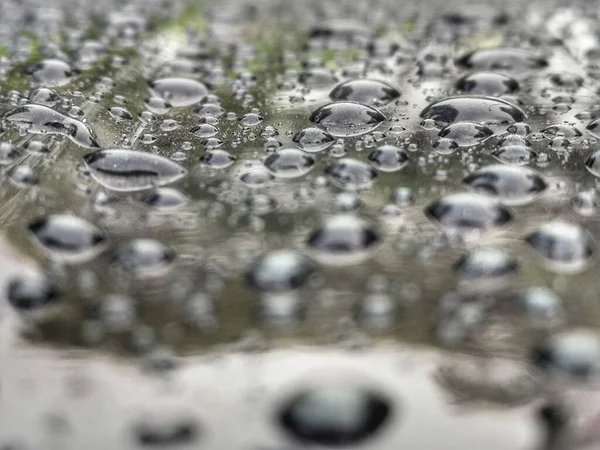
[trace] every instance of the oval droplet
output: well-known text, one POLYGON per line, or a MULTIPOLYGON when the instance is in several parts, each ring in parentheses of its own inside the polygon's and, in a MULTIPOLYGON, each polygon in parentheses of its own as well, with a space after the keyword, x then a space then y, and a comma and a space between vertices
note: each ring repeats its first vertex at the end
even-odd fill
POLYGON ((311 114, 309 120, 325 130, 333 136, 346 137, 359 136, 370 132, 376 129, 386 118, 382 113, 371 107, 359 103, 347 102, 337 102, 325 105, 318 108, 311 114))

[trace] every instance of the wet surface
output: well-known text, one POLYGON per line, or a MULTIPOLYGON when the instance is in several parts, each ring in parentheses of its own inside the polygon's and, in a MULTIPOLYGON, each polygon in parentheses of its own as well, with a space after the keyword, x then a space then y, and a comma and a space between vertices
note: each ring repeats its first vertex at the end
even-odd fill
POLYGON ((597 243, 600 238, 600 150, 598 142, 598 10, 592 4, 464 4, 398 4, 390 1, 278 1, 170 2, 134 0, 125 5, 107 0, 96 4, 7 2, 0 5, 0 172, 1 277, 5 301, 0 306, 0 449, 68 448, 239 448, 272 449, 310 447, 536 450, 598 447, 599 409, 594 405, 600 364, 597 243))

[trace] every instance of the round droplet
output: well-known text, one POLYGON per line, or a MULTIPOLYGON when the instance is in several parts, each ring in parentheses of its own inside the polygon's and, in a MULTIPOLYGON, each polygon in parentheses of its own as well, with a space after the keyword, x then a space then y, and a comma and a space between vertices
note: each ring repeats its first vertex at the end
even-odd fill
POLYGON ((324 68, 310 68, 300 74, 299 81, 306 87, 310 89, 324 89, 329 88, 335 84, 339 81, 337 77, 328 69, 324 68))
POLYGON ((567 222, 555 220, 545 224, 536 231, 526 237, 526 242, 542 257, 549 263, 549 268, 559 271, 578 271, 582 269, 595 252, 596 247, 592 238, 586 230, 575 224, 567 222))
MULTIPOLYGON (((367 252, 375 248, 380 241, 379 233, 367 222, 357 217, 349 215, 341 215, 328 218, 321 226, 311 233, 307 241, 308 246, 323 257, 350 256, 356 256, 361 258, 367 252)), ((335 262, 334 258, 331 262, 335 262)))
POLYGON ((152 239, 136 239, 127 243, 118 250, 117 257, 117 261, 125 268, 140 275, 154 274, 164 271, 172 263, 175 258, 175 253, 170 249, 160 242, 152 239))
POLYGON ((82 262, 92 259, 101 251, 106 240, 106 234, 96 226, 78 217, 66 215, 51 215, 34 221, 27 227, 34 241, 49 253, 51 257, 68 262, 82 262))
POLYGON ((163 114, 169 111, 173 106, 172 104, 163 98, 159 97, 149 97, 145 102, 146 108, 151 112, 157 114, 163 114))
POLYGON ((254 261, 250 270, 247 275, 247 282, 255 289, 263 293, 286 292, 298 289, 305 285, 311 277, 315 274, 317 267, 315 263, 309 258, 301 253, 291 250, 277 250, 267 254, 254 261))
POLYGON ((547 185, 541 175, 533 170, 523 167, 503 165, 492 165, 477 170, 466 177, 464 182, 480 193, 491 195, 497 197, 506 204, 513 205, 520 205, 532 202, 546 189, 547 185))
POLYGON ((597 151, 588 157, 585 162, 585 166, 589 172, 593 175, 597 177, 600 177, 600 151, 597 151))
POLYGON ((473 122, 490 126, 508 125, 518 122, 523 122, 526 118, 525 113, 517 107, 505 101, 496 98, 480 96, 456 96, 435 102, 429 105, 420 113, 420 117, 425 120, 432 120, 439 128, 443 128, 458 122, 473 122))
POLYGON ((298 149, 289 148, 279 150, 275 153, 268 156, 264 163, 265 167, 274 175, 281 178, 294 178, 302 176, 306 174, 312 170, 315 163, 314 158, 308 154, 298 149))
POLYGON ((206 123, 195 126, 190 131, 194 134, 199 137, 206 138, 212 137, 218 134, 219 130, 216 126, 206 123))
POLYGON ((32 77, 34 81, 48 87, 62 86, 70 82, 73 77, 76 73, 67 62, 57 59, 46 59, 38 63, 33 64, 26 69, 26 74, 32 77))
POLYGON ((271 181, 275 178, 274 175, 265 168, 265 169, 256 168, 251 170, 244 173, 240 176, 240 181, 248 186, 253 187, 259 187, 263 186, 271 181))
POLYGON ((505 207, 498 202, 486 196, 477 194, 463 193, 452 194, 435 201, 426 208, 425 213, 430 219, 438 223, 445 228, 468 231, 475 230, 486 230, 501 226, 512 220, 512 213, 505 207))
POLYGON ((293 142, 295 142, 299 148, 307 152, 318 152, 326 149, 334 143, 335 139, 327 132, 318 128, 312 127, 301 130, 293 138, 293 142))
POLYGON ((539 287, 533 287, 526 290, 520 297, 520 299, 524 310, 530 320, 545 322, 560 319, 563 314, 562 302, 558 296, 553 292, 545 288, 539 287))
POLYGON ((362 161, 350 158, 343 158, 333 162, 327 167, 326 172, 332 184, 340 188, 348 190, 358 190, 368 188, 376 177, 377 173, 371 166, 362 161))
MULTIPOLYGON (((459 122, 450 125, 442 129, 439 133, 439 137, 455 142, 458 146, 463 147, 476 145, 483 142, 493 135, 494 133, 491 129, 484 125, 471 122, 459 122)), ((435 146, 436 151, 439 149, 435 146)))
POLYGON ((477 72, 463 76, 455 84, 455 88, 457 92, 463 94, 492 96, 492 97, 509 94, 513 94, 519 90, 519 85, 518 81, 508 75, 497 72, 477 72))
POLYGON ((502 70, 518 72, 536 69, 542 69, 548 66, 547 60, 542 57, 524 50, 511 48, 488 48, 486 49, 478 49, 457 59, 456 64, 461 67, 478 70, 484 70, 497 71, 502 70))
POLYGON ((447 155, 451 154, 456 151, 459 147, 458 143, 452 139, 444 138, 440 138, 432 146, 436 153, 443 155, 447 155))
POLYGON ((375 109, 366 105, 350 102, 337 102, 325 105, 318 108, 311 114, 309 120, 330 133, 332 136, 345 137, 357 136, 368 133, 376 129, 386 118, 382 113, 375 109))
POLYGON ((154 208, 161 209, 172 209, 180 207, 188 202, 188 198, 184 194, 177 190, 172 188, 157 188, 144 199, 145 203, 154 208))
POLYGON ((532 356, 533 363, 547 374, 560 377, 569 381, 577 381, 581 382, 596 381, 600 372, 600 337, 596 331, 576 328, 557 332, 549 336, 541 342, 533 349, 532 356))
POLYGON ((334 101, 343 101, 356 102, 371 106, 382 107, 399 98, 401 94, 396 88, 387 83, 380 81, 365 79, 357 79, 342 83, 334 88, 330 94, 330 98, 334 101))
POLYGON ((133 115, 125 108, 118 106, 114 106, 109 108, 108 109, 109 113, 113 119, 117 120, 118 121, 128 121, 133 120, 133 115))
POLYGON ((230 166, 236 161, 236 157, 224 150, 219 149, 215 149, 206 152, 200 159, 202 163, 212 168, 217 169, 222 169, 226 168, 230 166))
POLYGON ((116 191, 131 192, 143 190, 172 183, 184 177, 187 172, 183 167, 168 159, 157 155, 132 150, 108 149, 89 153, 83 158, 93 178, 104 187, 116 191))
POLYGON ((492 156, 502 163, 510 165, 526 165, 533 161, 537 158, 537 153, 527 146, 523 145, 505 145, 493 151, 492 156))
POLYGON ((263 117, 256 113, 248 113, 244 115, 239 119, 239 120, 242 125, 246 127, 254 127, 260 124, 264 119, 263 117))
POLYGON ((498 249, 479 249, 459 259, 455 267, 456 271, 461 278, 478 280, 485 279, 504 277, 516 274, 518 268, 518 264, 516 260, 498 249))
POLYGON ((409 160, 408 155, 404 150, 392 145, 385 145, 378 148, 371 153, 368 158, 374 168, 382 172, 394 172, 398 171, 407 165, 409 160))
POLYGON ((393 410, 388 400, 377 393, 359 387, 343 386, 322 386, 308 389, 300 392, 288 399, 279 410, 277 420, 284 430, 293 438, 307 445, 336 446, 357 445, 373 437, 388 420, 393 410))
POLYGON ((6 295, 9 303, 15 308, 20 311, 33 311, 53 305, 57 301, 59 293, 58 286, 53 282, 43 273, 35 272, 18 275, 9 282, 6 295))
POLYGON ((332 207, 335 212, 344 213, 353 212, 359 209, 363 206, 362 200, 353 192, 342 192, 335 197, 333 201, 332 207))
POLYGON ((152 94, 165 100, 175 107, 182 107, 194 105, 199 102, 208 94, 208 90, 205 85, 195 80, 184 78, 164 78, 152 82, 149 84, 152 94))

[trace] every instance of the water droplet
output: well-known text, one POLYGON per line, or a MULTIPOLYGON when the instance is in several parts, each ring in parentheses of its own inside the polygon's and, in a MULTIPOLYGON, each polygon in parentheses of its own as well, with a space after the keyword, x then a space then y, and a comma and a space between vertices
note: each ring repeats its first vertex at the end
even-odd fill
POLYGON ((30 186, 38 184, 38 178, 34 170, 28 165, 19 165, 10 170, 8 174, 10 180, 17 185, 22 186, 30 186))
POLYGON ((378 329, 392 327, 396 318, 397 308, 395 302, 389 295, 382 293, 375 293, 369 295, 362 300, 358 306, 356 313, 356 319, 359 324, 367 328, 373 328, 378 329))
POLYGON ((240 181, 249 186, 254 187, 259 187, 263 186, 271 181, 276 177, 266 169, 255 168, 244 173, 240 176, 240 181))
POLYGON ((133 115, 126 109, 122 107, 118 106, 114 106, 109 108, 108 109, 109 113, 111 117, 118 121, 128 121, 133 119, 133 115))
POLYGON ((99 147, 92 132, 86 125, 79 121, 68 117, 49 108, 41 105, 29 104, 12 110, 3 116, 6 123, 33 134, 58 134, 67 136, 74 142, 79 145, 88 148, 92 148, 99 147))
POLYGON ((359 103, 345 102, 338 102, 325 105, 318 108, 311 114, 309 120, 329 132, 332 136, 345 137, 357 136, 368 133, 374 130, 386 119, 384 115, 377 110, 368 106, 359 103))
POLYGON ((409 159, 407 154, 404 150, 392 145, 385 145, 378 148, 371 153, 368 158, 374 168, 383 172, 394 172, 398 171, 407 165, 409 159))
POLYGON ((498 202, 486 196, 477 194, 463 193, 460 193, 447 196, 435 201, 426 208, 425 213, 432 220, 438 223, 445 228, 469 231, 474 230, 485 230, 501 226, 512 220, 512 213, 506 208, 498 202))
POLYGON ((187 171, 182 167, 169 159, 156 155, 131 150, 110 149, 101 150, 85 155, 84 160, 93 178, 104 187, 116 191, 130 192, 144 190, 168 184, 177 181, 186 175, 187 171))
POLYGON ((253 127, 259 125, 264 119, 263 117, 256 113, 247 113, 239 119, 240 122, 243 126, 248 127, 253 127))
POLYGON ((117 254, 117 261, 126 269, 136 273, 138 275, 154 275, 159 274, 165 271, 175 258, 175 252, 160 242, 152 239, 135 239, 120 247, 117 254))
POLYGON ((247 281, 253 288, 261 292, 265 293, 286 292, 298 289, 305 285, 312 276, 316 273, 317 265, 308 257, 294 250, 277 250, 266 254, 255 261, 247 275, 247 281))
POLYGON ((520 297, 524 310, 530 320, 537 321, 547 324, 549 320, 551 324, 558 320, 562 317, 563 313, 562 303, 559 297, 551 291, 545 288, 539 287, 533 287, 526 290, 520 297))
POLYGON ((188 198, 184 194, 177 190, 172 188, 158 188, 151 192, 145 199, 145 203, 154 208, 161 209, 172 209, 180 207, 188 202, 188 198))
POLYGON ((20 152, 18 148, 11 142, 0 142, 0 165, 6 165, 10 164, 20 157, 20 152))
POLYGON ((524 121, 526 117, 525 113, 515 106, 505 101, 491 97, 475 96, 455 96, 430 104, 420 113, 420 117, 425 120, 433 120, 439 128, 443 128, 458 122, 473 122, 491 126, 506 125, 524 121))
POLYGON ((173 106, 173 105, 166 100, 160 97, 151 97, 145 100, 146 108, 151 112, 155 114, 164 114, 168 112, 173 106))
POLYGON ((306 174, 312 170, 315 163, 314 158, 308 154, 298 149, 289 148, 287 149, 282 149, 267 157, 264 163, 265 167, 274 175, 281 178, 294 178, 302 176, 306 174))
POLYGON ((574 126, 561 124, 557 124, 544 128, 541 132, 544 136, 551 139, 557 137, 563 137, 570 140, 574 140, 582 136, 582 133, 576 128, 574 126))
POLYGON ((48 106, 52 106, 58 102, 60 98, 56 92, 48 88, 40 88, 35 90, 30 94, 29 98, 32 103, 48 106))
POLYGON ((9 282, 7 290, 7 298, 9 303, 15 308, 20 311, 31 311, 53 305, 57 301, 59 294, 58 286, 48 278, 44 273, 37 272, 18 275, 9 282))
POLYGON ((549 79, 553 85, 558 87, 570 89, 574 90, 577 89, 583 85, 584 79, 580 75, 572 73, 555 73, 550 75, 549 79))
POLYGON ((295 439, 308 445, 334 446, 357 445, 374 436, 387 421, 392 412, 392 408, 388 400, 379 394, 363 388, 347 386, 323 386, 308 389, 301 391, 287 400, 279 412, 278 420, 283 429, 295 439))
POLYGON ((190 130, 192 133, 199 137, 205 138, 212 137, 219 133, 219 129, 215 126, 210 124, 204 123, 206 124, 201 124, 196 126, 190 130))
POLYGON ((327 167, 326 172, 332 184, 340 188, 348 190, 355 190, 368 188, 376 177, 377 173, 371 166, 362 161, 350 158, 343 158, 333 162, 327 167))
POLYGON ((509 94, 512 94, 518 91, 520 87, 518 81, 508 75, 496 72, 477 72, 463 76, 455 84, 455 88, 457 92, 463 94, 492 96, 493 97, 509 94))
POLYGON ((583 382, 596 381, 600 370, 600 337, 595 331, 581 328, 567 330, 559 331, 549 336, 541 342, 533 349, 532 358, 534 364, 548 375, 555 376, 566 380, 583 382))
POLYGON ((330 94, 330 98, 334 101, 341 101, 356 102, 371 106, 382 107, 399 98, 401 94, 396 88, 384 82, 380 81, 365 79, 357 79, 342 83, 334 88, 330 94))
POLYGON ((526 242, 543 258, 549 263, 548 266, 551 270, 573 272, 580 271, 594 254, 596 249, 594 241, 587 231, 578 225, 567 222, 555 220, 542 225, 539 229, 526 237, 526 242))
POLYGON ((414 202, 414 196, 413 192, 410 188, 401 186, 394 189, 392 196, 392 200, 394 204, 400 207, 406 207, 412 205, 414 202))
POLYGON ((311 127, 302 130, 294 135, 293 140, 299 148, 307 152, 318 152, 326 149, 334 143, 335 139, 330 134, 318 128, 311 127))
POLYGON ((361 260, 380 243, 380 235, 371 224, 357 217, 349 215, 341 215, 328 218, 323 224, 311 233, 307 241, 308 246, 316 252, 316 256, 330 264, 334 264, 338 262, 342 264, 347 263, 346 258, 339 258, 346 256, 352 259, 361 260))
POLYGON ((545 58, 521 49, 505 48, 487 48, 476 50, 457 59, 456 64, 458 66, 470 69, 498 71, 502 70, 518 72, 535 69, 542 69, 548 66, 548 62, 545 58))
POLYGON ((206 152, 201 158, 201 162, 212 168, 217 169, 222 169, 226 168, 230 166, 236 161, 236 157, 232 155, 228 152, 224 150, 218 149, 214 149, 206 152))
POLYGON ((339 81, 337 77, 329 70, 325 68, 311 68, 306 70, 299 75, 299 81, 305 86, 310 89, 325 89, 335 84, 339 81))
POLYGON ((579 192, 571 199, 571 203, 575 211, 579 214, 586 216, 591 216, 597 213, 600 209, 600 198, 595 190, 589 190, 587 191, 579 192))
POLYGON ((135 434, 140 444, 147 447, 170 447, 186 445, 190 445, 197 439, 199 432, 199 428, 197 422, 191 418, 180 414, 166 414, 162 409, 160 413, 147 414, 135 427, 135 434))
POLYGON ((516 274, 518 267, 517 261, 513 258, 501 251, 496 249, 479 249, 461 258, 457 263, 455 268, 459 276, 466 279, 471 279, 475 280, 497 278, 516 274))
MULTIPOLYGON (((493 135, 494 133, 491 129, 486 126, 470 122, 459 122, 450 125, 444 128, 439 132, 439 136, 454 142, 461 147, 473 146, 483 142, 493 135)), ((434 148, 438 151, 439 144, 434 148)))
POLYGON ((46 59, 28 67, 25 72, 28 75, 32 77, 35 82, 47 87, 51 87, 62 86, 70 82, 70 80, 77 74, 67 62, 57 59, 46 59))
POLYGON ((103 248, 107 238, 105 232, 94 225, 78 217, 67 215, 52 215, 34 220, 28 227, 31 236, 35 242, 48 252, 51 257, 69 263, 81 262, 93 259, 103 248))
POLYGON ((585 162, 585 165, 588 171, 593 175, 597 177, 600 177, 600 151, 597 151, 588 157, 585 162))
POLYGON ((344 213, 353 212, 359 209, 363 206, 362 200, 353 192, 342 192, 335 197, 333 201, 332 208, 335 212, 344 213))
POLYGON ((532 202, 546 189, 547 185, 541 175, 533 170, 524 167, 501 165, 492 165, 480 169, 468 175, 464 180, 464 182, 480 193, 488 194, 497 197, 506 204, 513 205, 520 205, 532 202))
POLYGON ((173 77, 175 78, 165 78, 154 81, 149 84, 151 90, 154 95, 168 102, 174 107, 182 107, 194 105, 202 100, 208 93, 208 89, 201 83, 192 79, 173 77))

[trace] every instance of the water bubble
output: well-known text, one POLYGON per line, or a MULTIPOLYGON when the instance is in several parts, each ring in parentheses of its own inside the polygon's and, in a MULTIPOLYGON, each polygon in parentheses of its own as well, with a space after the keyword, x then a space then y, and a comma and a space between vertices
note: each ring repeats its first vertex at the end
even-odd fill
MULTIPOLYGON (((225 111, 220 105, 214 104, 205 104, 195 109, 195 113, 201 118, 209 116, 212 117, 219 117, 223 115, 225 111)), ((236 117, 234 113, 234 121, 236 117)))
POLYGON ((556 294, 546 288, 538 287, 533 287, 526 290, 520 297, 521 302, 524 310, 530 320, 539 321, 543 323, 547 323, 560 319, 563 314, 562 302, 556 294))
POLYGON ((194 105, 199 102, 208 94, 208 90, 204 84, 192 79, 174 77, 172 78, 165 78, 154 81, 149 84, 150 89, 155 96, 159 97, 168 102, 174 107, 182 107, 194 105))
POLYGON ((298 149, 290 148, 286 149, 282 149, 267 157, 264 163, 265 167, 274 175, 277 177, 286 178, 294 178, 302 176, 306 174, 312 170, 315 163, 314 158, 308 154, 298 149))
POLYGON ((551 139, 557 137, 563 137, 567 139, 574 140, 582 136, 582 133, 575 126, 561 124, 557 124, 544 128, 541 132, 544 136, 551 139))
POLYGON ((600 337, 595 331, 581 328, 574 328, 553 333, 537 345, 532 352, 532 360, 535 365, 549 375, 556 376, 568 380, 585 382, 595 380, 600 372, 600 337))
POLYGON ((130 192, 144 190, 172 183, 179 180, 186 175, 187 171, 182 167, 169 159, 156 155, 131 150, 107 149, 90 153, 84 156, 84 160, 92 176, 98 183, 107 188, 116 191, 130 192))
POLYGON ((15 308, 20 311, 31 311, 53 305, 58 300, 59 292, 58 286, 44 274, 36 271, 36 272, 18 275, 9 282, 6 295, 9 303, 15 308))
POLYGON ((179 128, 180 126, 179 122, 173 119, 164 119, 160 124, 160 129, 163 131, 168 132, 173 131, 179 128))
POLYGON ((196 126, 190 130, 192 133, 199 137, 205 138, 212 137, 219 133, 219 129, 215 126, 210 124, 201 124, 196 126))
POLYGON ((343 137, 357 136, 368 133, 374 130, 386 119, 384 115, 377 110, 368 106, 359 103, 345 102, 338 102, 325 105, 318 108, 311 114, 309 120, 329 132, 332 136, 343 137))
POLYGON ((222 169, 226 168, 230 166, 236 161, 236 157, 224 150, 219 149, 215 149, 206 152, 201 158, 200 161, 210 167, 216 169, 222 169))
POLYGON ((175 252, 160 242, 152 239, 135 239, 120 247, 117 254, 117 260, 124 268, 133 272, 139 275, 152 275, 164 272, 175 258, 175 252))
POLYGON ((584 79, 580 75, 572 73, 555 73, 550 75, 549 79, 552 84, 557 87, 570 89, 574 90, 577 89, 583 85, 584 79))
POLYGON ((384 293, 375 293, 367 296, 361 301, 357 308, 356 315, 356 319, 358 323, 367 328, 374 328, 378 329, 385 328, 392 326, 396 319, 397 307, 393 299, 388 295, 384 293))
POLYGON ((584 216, 592 216, 600 211, 600 199, 597 192, 594 190, 587 190, 589 191, 578 192, 571 200, 571 204, 576 212, 584 216))
POLYGON ((145 100, 146 108, 151 112, 157 114, 164 114, 170 110, 174 106, 170 102, 160 97, 151 97, 145 100))
POLYGON ((485 230, 490 229, 504 225, 512 220, 512 214, 508 209, 498 202, 484 195, 465 193, 458 193, 449 195, 433 202, 424 210, 428 218, 438 223, 445 228, 469 231, 474 230, 485 230))
POLYGON ((307 152, 318 152, 326 149, 334 143, 335 139, 330 134, 323 130, 314 127, 310 127, 302 130, 295 134, 292 141, 295 142, 299 148, 307 152))
POLYGON ((589 172, 593 175, 597 177, 600 177, 600 151, 594 153, 587 158, 585 162, 585 166, 589 172))
POLYGON ((32 77, 35 82, 47 87, 53 87, 62 86, 70 82, 72 78, 76 75, 76 71, 66 62, 58 59, 46 59, 28 67, 25 71, 26 74, 32 77))
POLYGON ((506 125, 524 121, 526 117, 525 113, 515 106, 505 101, 496 98, 479 96, 456 96, 435 102, 429 105, 420 113, 420 117, 425 120, 433 120, 439 128, 443 128, 458 122, 473 122, 491 126, 506 125))
POLYGON ((177 190, 172 188, 159 188, 154 190, 144 199, 145 203, 154 208, 161 209, 171 209, 180 207, 188 202, 188 198, 184 194, 177 190))
POLYGON ((263 169, 259 168, 255 168, 248 171, 244 173, 240 176, 240 181, 245 184, 252 187, 259 187, 263 186, 273 180, 275 176, 265 168, 263 169))
MULTIPOLYGON (((379 234, 374 227, 364 220, 351 215, 340 215, 329 218, 308 236, 307 244, 322 260, 326 260, 332 264, 336 262, 336 257, 341 257, 345 256, 358 259, 362 259, 368 255, 367 253, 375 248, 380 242, 380 238, 379 234)), ((339 263, 345 262, 340 258, 339 263)))
POLYGON ((477 280, 504 277, 517 274, 518 264, 516 260, 498 249, 485 248, 487 249, 479 249, 461 258, 454 267, 461 278, 477 280))
POLYGON ((464 182, 480 193, 488 194, 497 197, 505 203, 511 205, 520 205, 532 202, 546 189, 547 185, 541 175, 533 170, 524 167, 501 165, 492 165, 480 169, 468 175, 464 180, 464 182))
POLYGON ((371 152, 368 158, 374 168, 383 172, 394 172, 398 171, 407 165, 409 159, 407 154, 404 150, 392 145, 384 145, 371 152))
POLYGON ((87 221, 78 217, 67 215, 52 215, 31 221, 28 228, 33 240, 45 250, 53 258, 70 263, 91 260, 102 250, 107 239, 105 232, 87 221))
POLYGON ((523 145, 503 145, 493 151, 492 156, 502 163, 510 165, 525 165, 533 161, 537 158, 537 153, 527 146, 523 145))
POLYGON ((344 213, 353 212, 359 209, 363 206, 362 200, 353 192, 343 192, 335 196, 333 201, 332 208, 335 212, 344 213))
POLYGON ((10 164, 20 157, 20 152, 18 148, 11 142, 0 142, 0 165, 6 165, 10 164))
POLYGON ((494 97, 513 93, 517 92, 520 88, 518 81, 508 75, 496 72, 476 72, 464 76, 455 82, 455 88, 458 93, 465 94, 490 96, 494 97))
POLYGON ((400 207, 406 207, 412 205, 414 202, 414 196, 413 192, 410 188, 401 186, 396 188, 395 188, 392 194, 392 200, 394 204, 400 207))
POLYGON ((330 98, 334 101, 341 101, 356 102, 371 106, 382 107, 399 98, 401 94, 396 88, 384 82, 380 81, 365 79, 357 79, 345 82, 335 87, 330 94, 330 98))
POLYGON ((58 134, 67 136, 74 142, 79 145, 88 148, 92 148, 99 147, 91 130, 83 123, 77 120, 70 118, 47 107, 39 105, 30 104, 17 108, 5 114, 4 119, 6 123, 33 134, 58 134))
POLYGON ((340 188, 348 190, 366 189, 370 186, 378 174, 371 166, 360 160, 349 158, 343 158, 333 162, 327 167, 326 172, 332 184, 340 188))
POLYGON ((542 57, 524 50, 511 48, 487 48, 485 49, 479 49, 463 56, 456 60, 456 65, 462 67, 470 69, 498 71, 502 70, 518 72, 535 69, 542 69, 548 66, 547 60, 542 57))
POLYGON ((112 118, 118 121, 126 121, 133 120, 133 115, 125 108, 118 106, 114 106, 107 109, 112 118))
MULTIPOLYGON (((442 129, 439 133, 440 137, 454 142, 461 147, 473 146, 483 142, 493 135, 494 133, 491 129, 486 126, 471 122, 459 122, 450 125, 442 129)), ((438 152, 439 144, 434 147, 438 152)))
POLYGON ((317 271, 317 265, 308 257, 296 251, 284 249, 270 252, 254 261, 250 270, 247 275, 247 282, 255 289, 264 293, 269 293, 286 292, 298 289, 307 284, 310 279, 317 271))
POLYGON ((337 77, 328 69, 324 68, 311 68, 306 70, 299 75, 299 81, 305 86, 310 89, 325 89, 335 84, 339 81, 337 77))
POLYGON ((432 146, 436 153, 443 155, 447 155, 451 154, 456 151, 459 147, 458 143, 452 139, 444 138, 439 138, 432 146))
POLYGON ((543 258, 549 263, 549 268, 559 271, 578 271, 582 269, 595 252, 596 248, 594 241, 587 231, 578 225, 558 220, 554 220, 543 225, 536 231, 526 237, 526 242, 543 258))
POLYGON ((51 89, 47 88, 40 88, 31 92, 29 98, 32 103, 48 106, 52 106, 57 103, 60 99, 57 93, 51 89))
POLYGON ((259 125, 264 119, 263 117, 256 113, 250 113, 246 114, 239 119, 240 122, 243 126, 248 127, 253 127, 259 125))
POLYGON ((35 172, 31 166, 22 164, 13 168, 8 172, 8 176, 11 181, 17 185, 22 186, 29 186, 36 185, 39 181, 37 176, 35 172))
POLYGON ((307 445, 336 446, 357 445, 373 437, 388 420, 392 412, 392 408, 388 400, 379 394, 360 387, 340 386, 321 386, 304 390, 289 398, 279 411, 278 422, 287 433, 295 439, 307 445))

